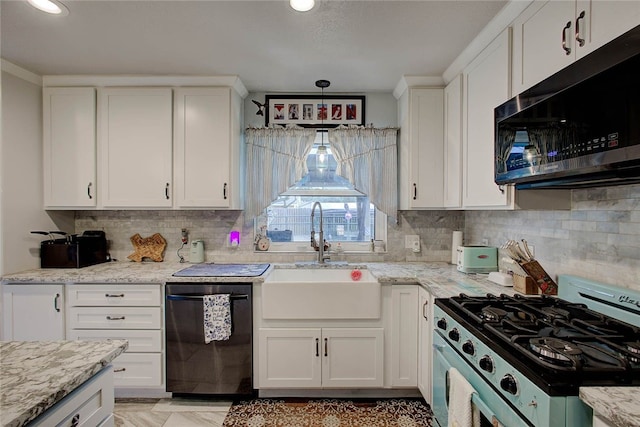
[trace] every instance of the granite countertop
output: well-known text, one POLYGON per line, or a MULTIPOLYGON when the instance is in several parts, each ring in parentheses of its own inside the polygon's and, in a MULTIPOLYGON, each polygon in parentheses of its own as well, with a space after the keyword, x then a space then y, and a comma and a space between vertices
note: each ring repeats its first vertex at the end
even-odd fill
POLYGON ((0 426, 11 427, 26 425, 100 371, 128 347, 128 342, 124 340, 107 340, 103 341, 66 341, 26 342, 16 341, 0 342, 0 426))
POLYGON ((618 427, 635 427, 640 426, 640 396, 638 392, 638 387, 581 387, 579 391, 579 397, 598 414, 612 425, 618 427))
POLYGON ((414 283, 421 284, 437 298, 444 298, 456 295, 462 292, 472 295, 482 295, 488 293, 498 294, 502 293, 513 295, 513 288, 500 286, 487 280, 487 275, 475 275, 458 272, 455 266, 444 262, 422 262, 386 263, 382 262, 360 263, 330 263, 323 265, 312 263, 274 263, 259 277, 176 277, 171 274, 194 264, 174 262, 135 262, 119 261, 100 264, 79 269, 34 269, 6 275, 1 278, 6 283, 105 283, 129 284, 180 282, 263 282, 274 268, 367 268, 382 283, 414 283))

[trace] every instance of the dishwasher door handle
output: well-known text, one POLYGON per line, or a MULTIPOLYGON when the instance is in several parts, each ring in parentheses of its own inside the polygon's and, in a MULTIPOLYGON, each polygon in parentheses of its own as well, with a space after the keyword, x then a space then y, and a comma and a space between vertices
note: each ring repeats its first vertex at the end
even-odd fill
MULTIPOLYGON (((170 294, 165 296, 169 300, 175 301, 198 300, 203 300, 205 295, 178 295, 170 294)), ((248 299, 248 294, 230 294, 230 300, 239 300, 248 299)))

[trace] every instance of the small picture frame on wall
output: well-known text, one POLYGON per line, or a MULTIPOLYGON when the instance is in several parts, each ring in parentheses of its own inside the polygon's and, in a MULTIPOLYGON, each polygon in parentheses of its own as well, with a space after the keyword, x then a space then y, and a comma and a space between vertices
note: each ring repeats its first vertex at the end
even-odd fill
POLYGON ((340 125, 365 125, 365 96, 346 96, 328 95, 321 97, 310 95, 265 95, 266 110, 265 115, 265 127, 272 123, 281 125, 294 124, 304 127, 319 128, 323 127, 328 128, 336 127, 340 125))

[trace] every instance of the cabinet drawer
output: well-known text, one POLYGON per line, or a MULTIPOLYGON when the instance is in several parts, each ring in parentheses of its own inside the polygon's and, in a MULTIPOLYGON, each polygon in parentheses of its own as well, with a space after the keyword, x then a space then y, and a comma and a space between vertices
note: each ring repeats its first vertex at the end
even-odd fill
POLYGON ((87 426, 96 426, 112 414, 114 407, 114 388, 112 367, 108 366, 64 398, 42 415, 33 421, 29 426, 87 426))
POLYGON ((67 285, 67 301, 69 306, 161 306, 161 289, 159 285, 149 284, 133 284, 129 285, 67 285))
POLYGON ((160 352, 162 348, 161 330, 111 330, 103 329, 101 330, 69 330, 67 333, 67 339, 72 340, 84 340, 95 341, 109 339, 123 339, 128 340, 129 346, 126 352, 139 352, 143 353, 160 352))
POLYGON ((161 307, 70 307, 69 312, 68 325, 70 329, 161 329, 161 307))
POLYGON ((162 385, 162 357, 160 353, 123 353, 113 361, 114 377, 114 387, 137 387, 158 386, 162 385))

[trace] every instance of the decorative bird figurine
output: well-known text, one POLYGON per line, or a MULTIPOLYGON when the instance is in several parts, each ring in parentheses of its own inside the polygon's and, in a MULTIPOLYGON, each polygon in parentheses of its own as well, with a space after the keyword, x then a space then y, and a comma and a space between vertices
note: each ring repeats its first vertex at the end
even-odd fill
POLYGON ((258 110, 255 115, 259 115, 264 116, 264 112, 265 106, 267 104, 263 104, 258 101, 254 100, 251 101, 258 106, 258 110))

